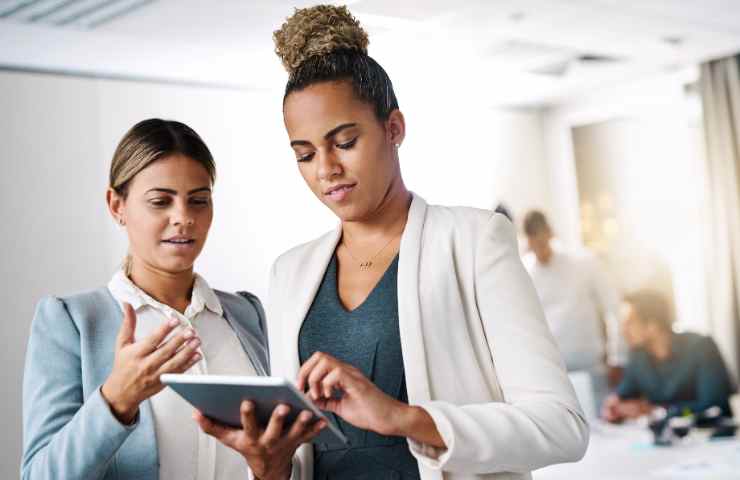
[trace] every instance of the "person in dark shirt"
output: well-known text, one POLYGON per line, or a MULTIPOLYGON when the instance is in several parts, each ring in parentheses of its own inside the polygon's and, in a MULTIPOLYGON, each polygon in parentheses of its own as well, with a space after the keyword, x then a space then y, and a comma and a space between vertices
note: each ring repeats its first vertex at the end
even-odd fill
POLYGON ((646 414, 658 405, 668 409, 670 415, 677 415, 688 411, 699 413, 715 406, 720 408, 723 416, 730 416, 728 399, 733 390, 729 375, 716 344, 711 338, 693 333, 674 333, 671 328, 671 316, 668 304, 663 296, 654 291, 640 291, 626 297, 627 311, 623 321, 623 331, 631 350, 624 377, 614 393, 608 397, 604 403, 602 414, 607 421, 616 422, 646 414))

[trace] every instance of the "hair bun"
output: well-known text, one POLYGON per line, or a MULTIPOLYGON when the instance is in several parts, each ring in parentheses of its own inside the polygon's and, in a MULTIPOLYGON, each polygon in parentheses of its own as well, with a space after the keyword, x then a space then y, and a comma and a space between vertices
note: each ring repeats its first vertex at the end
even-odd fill
POLYGON ((285 21, 281 28, 273 33, 276 51, 287 71, 291 74, 307 59, 314 56, 322 56, 338 50, 352 50, 367 54, 367 47, 369 42, 367 34, 345 6, 320 5, 302 9, 296 8, 294 14, 285 21))

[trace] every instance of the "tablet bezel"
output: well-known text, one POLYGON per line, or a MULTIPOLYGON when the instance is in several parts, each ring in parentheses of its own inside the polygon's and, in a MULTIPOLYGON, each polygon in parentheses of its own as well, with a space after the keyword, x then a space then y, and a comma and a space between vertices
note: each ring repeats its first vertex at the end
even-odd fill
MULTIPOLYGON (((170 374, 164 374, 160 376, 160 381, 174 390, 180 396, 196 408, 207 414, 203 409, 203 405, 199 405, 185 393, 171 386, 202 386, 241 387, 263 389, 274 389, 286 391, 299 402, 290 402, 291 409, 309 410, 319 419, 324 419, 327 423, 327 427, 315 438, 313 442, 325 443, 333 438, 333 443, 339 442, 344 445, 348 444, 347 438, 337 427, 306 395, 301 392, 287 379, 280 377, 248 376, 214 375, 170 374), (328 433, 331 438, 326 438, 328 433)), ((294 410, 293 414, 299 413, 294 410)))

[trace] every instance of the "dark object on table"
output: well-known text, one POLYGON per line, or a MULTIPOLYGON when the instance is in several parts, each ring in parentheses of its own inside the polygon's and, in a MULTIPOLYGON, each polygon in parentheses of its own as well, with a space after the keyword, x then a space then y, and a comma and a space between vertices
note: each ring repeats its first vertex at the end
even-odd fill
POLYGON ((727 438, 734 437, 736 434, 738 426, 732 419, 728 418, 722 418, 720 422, 714 427, 714 432, 711 434, 710 439, 727 438))
POLYGON ((648 426, 653 434, 653 443, 657 446, 667 446, 671 445, 670 429, 667 428, 670 417, 665 415, 665 409, 661 412, 655 412, 650 415, 648 426))
POLYGON ((727 418, 722 415, 722 412, 720 408, 715 406, 701 412, 695 414, 695 426, 699 428, 714 428, 721 424, 727 418))

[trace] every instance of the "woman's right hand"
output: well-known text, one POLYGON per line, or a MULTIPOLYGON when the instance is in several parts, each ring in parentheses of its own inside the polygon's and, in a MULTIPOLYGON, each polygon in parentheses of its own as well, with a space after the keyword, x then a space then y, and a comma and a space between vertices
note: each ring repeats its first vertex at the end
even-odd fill
POLYGON ((190 327, 162 344, 165 339, 180 323, 175 319, 160 325, 154 333, 135 343, 134 336, 136 325, 136 315, 130 304, 124 303, 124 316, 117 338, 114 365, 111 373, 103 385, 101 393, 118 419, 125 424, 131 424, 136 417, 140 403, 165 388, 159 378, 162 373, 181 373, 187 370, 200 360, 200 354, 196 351, 201 342, 190 327))
POLYGON ((242 428, 238 429, 216 422, 196 410, 193 417, 205 433, 214 437, 225 445, 242 454, 257 480, 288 480, 291 475, 293 455, 298 447, 314 438, 328 424, 322 419, 312 424, 313 413, 307 410, 302 411, 289 428, 284 429, 285 420, 291 408, 283 404, 276 406, 266 427, 260 429, 255 413, 255 406, 251 401, 243 400, 240 409, 242 428))

